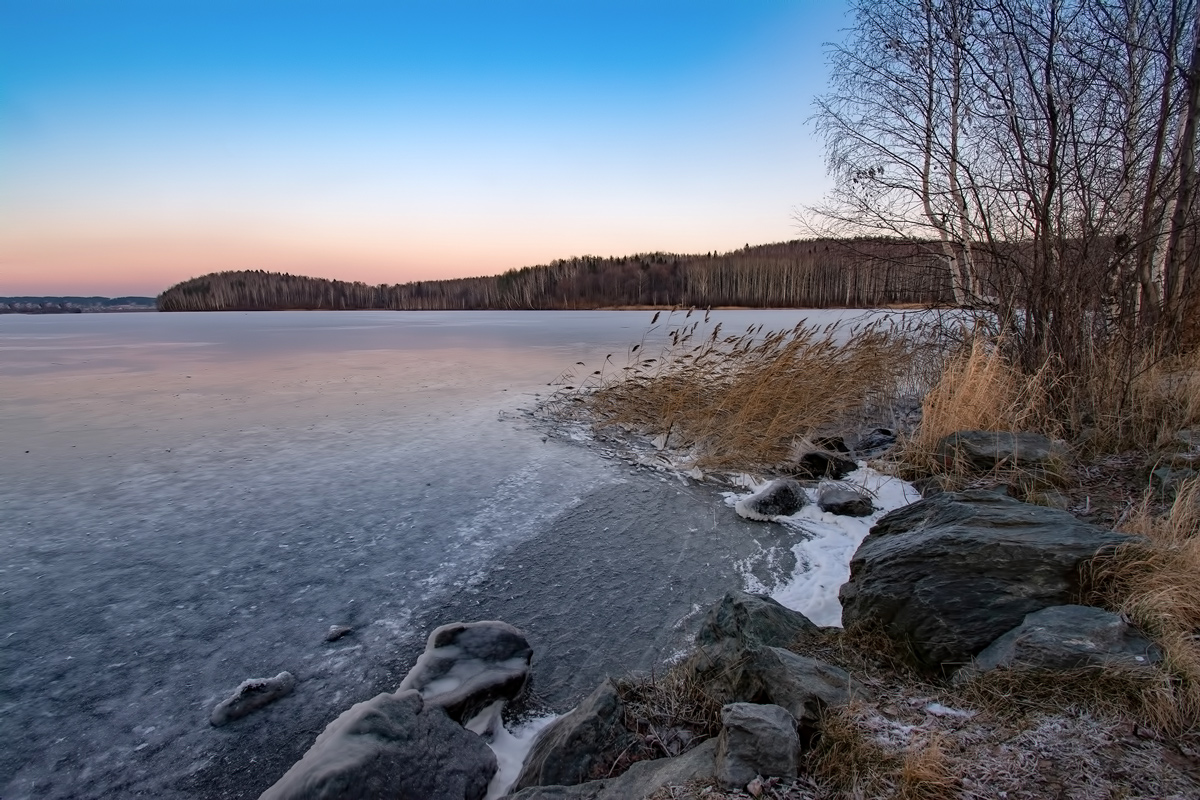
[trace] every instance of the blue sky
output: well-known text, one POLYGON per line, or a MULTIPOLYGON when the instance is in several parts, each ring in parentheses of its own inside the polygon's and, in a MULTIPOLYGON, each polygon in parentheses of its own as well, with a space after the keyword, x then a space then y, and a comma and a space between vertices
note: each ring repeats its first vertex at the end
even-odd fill
POLYGON ((367 2, 363 0, 0 0, 0 294, 49 293, 153 294, 187 277, 218 269, 263 268, 378 283, 491 273, 577 254, 723 250, 796 237, 793 210, 818 200, 826 187, 821 149, 806 121, 827 77, 822 43, 838 39, 846 21, 842 4, 773 1, 735 2, 367 2))

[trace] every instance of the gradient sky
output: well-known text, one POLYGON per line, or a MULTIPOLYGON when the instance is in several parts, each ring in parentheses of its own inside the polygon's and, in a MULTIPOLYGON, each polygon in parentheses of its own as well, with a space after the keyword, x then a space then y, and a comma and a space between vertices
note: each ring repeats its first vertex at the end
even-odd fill
POLYGON ((821 149, 806 121, 827 77, 822 43, 837 40, 847 23, 843 3, 771 0, 601 2, 597 0, 375 2, 368 0, 0 0, 0 294, 155 294, 177 281, 214 270, 258 268, 376 283, 486 274, 572 255, 718 251, 798 237, 793 211, 818 200, 827 186, 821 149))

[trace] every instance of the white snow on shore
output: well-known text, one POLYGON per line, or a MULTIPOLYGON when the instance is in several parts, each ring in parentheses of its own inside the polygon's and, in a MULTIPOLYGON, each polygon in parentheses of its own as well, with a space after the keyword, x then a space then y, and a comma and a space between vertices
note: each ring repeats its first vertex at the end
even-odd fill
POLYGON ((499 724, 495 726, 493 740, 488 744, 495 754, 498 762, 498 768, 489 785, 485 800, 492 800, 503 797, 519 776, 521 768, 539 733, 560 716, 558 714, 529 719, 509 730, 506 726, 499 724))
MULTIPOLYGON (((819 489, 806 489, 811 503, 794 515, 776 518, 776 522, 795 528, 802 537, 792 547, 797 563, 792 574, 773 587, 765 587, 760 579, 746 569, 742 570, 747 591, 766 593, 786 607, 800 612, 820 626, 841 626, 841 612, 838 591, 849 577, 849 563, 854 553, 875 522, 888 512, 920 500, 920 494, 910 483, 862 466, 838 483, 864 490, 871 498, 877 510, 869 517, 856 518, 823 512, 815 503, 819 489)), ((730 493, 725 494, 726 503, 731 506, 750 494, 730 493)), ((766 484, 749 485, 752 493, 766 484)))

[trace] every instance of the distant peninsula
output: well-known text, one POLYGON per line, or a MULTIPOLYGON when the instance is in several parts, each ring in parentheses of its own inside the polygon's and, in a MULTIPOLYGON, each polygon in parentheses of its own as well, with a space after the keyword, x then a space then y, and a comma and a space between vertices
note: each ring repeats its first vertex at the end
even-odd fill
POLYGON ((172 286, 157 297, 157 308, 162 311, 275 310, 296 309, 487 310, 492 309, 582 309, 684 306, 802 307, 813 308, 940 304, 952 300, 941 253, 917 241, 879 239, 812 239, 742 248, 733 252, 689 255, 658 252, 619 257, 581 256, 508 271, 495 276, 374 285, 261 271, 229 271, 207 274, 172 286))
POLYGON ((130 296, 112 298, 96 296, 85 297, 79 296, 16 296, 12 297, 0 297, 0 314, 40 314, 136 312, 153 311, 157 308, 156 299, 152 297, 130 296))

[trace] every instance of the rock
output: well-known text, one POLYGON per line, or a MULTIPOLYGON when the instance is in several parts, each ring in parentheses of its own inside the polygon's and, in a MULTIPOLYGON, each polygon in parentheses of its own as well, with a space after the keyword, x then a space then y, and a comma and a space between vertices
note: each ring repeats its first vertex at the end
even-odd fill
POLYGON ((406 691, 394 694, 384 693, 350 708, 328 725, 301 759, 261 796, 259 800, 364 800, 385 797, 395 800, 481 800, 497 767, 496 756, 480 738, 449 718, 442 707, 425 704, 417 691, 406 691))
POLYGON ((742 789, 757 776, 770 777, 795 778, 797 774, 797 760, 800 744, 792 716, 781 706, 745 703, 734 703, 723 706, 721 714, 723 727, 718 739, 716 758, 716 774, 718 783, 725 789, 742 789))
POLYGON ((860 457, 867 457, 879 454, 895 445, 897 437, 894 431, 888 428, 876 428, 857 439, 854 450, 860 457))
POLYGON ((800 484, 794 480, 785 478, 771 481, 768 485, 754 494, 738 501, 735 506, 736 512, 744 518, 761 521, 771 521, 780 516, 789 516, 797 512, 808 503, 807 496, 800 484))
POLYGON ((507 623, 496 621, 453 623, 438 627, 430 635, 425 651, 401 683, 398 691, 417 690, 427 703, 443 707, 451 718, 459 722, 466 721, 497 700, 512 700, 522 691, 528 677, 532 650, 523 633, 507 623))
POLYGON ((935 451, 946 467, 954 467, 957 462, 962 462, 973 470, 987 472, 999 467, 1016 468, 1045 468, 1066 460, 1068 454, 1064 446, 1036 433, 970 430, 954 433, 942 438, 935 447, 935 451))
POLYGON ((508 796, 508 800, 626 800, 649 797, 663 787, 679 785, 695 781, 711 780, 715 773, 716 740, 708 740, 695 748, 676 757, 637 762, 619 777, 593 781, 573 786, 545 786, 529 787, 508 796))
POLYGON ((1183 483, 1197 479, 1200 475, 1200 471, 1189 467, 1175 468, 1168 466, 1157 466, 1149 471, 1149 481, 1152 488, 1162 497, 1169 500, 1174 498, 1183 483))
POLYGON ((818 660, 798 655, 782 648, 767 647, 761 649, 751 663, 754 676, 762 685, 761 699, 749 698, 752 702, 768 702, 784 707, 800 725, 816 725, 823 708, 845 706, 853 697, 865 694, 845 670, 818 660))
POLYGON ((1182 430, 1175 435, 1166 447, 1154 454, 1146 463, 1145 474, 1149 485, 1164 498, 1168 500, 1173 499, 1182 483, 1200 478, 1200 431, 1182 430))
POLYGON ((800 456, 794 464, 789 465, 795 476, 804 479, 817 479, 826 478, 837 480, 858 469, 858 464, 854 461, 832 452, 815 450, 807 452, 800 456))
POLYGON ((850 453, 850 449, 846 443, 845 439, 842 435, 834 434, 818 437, 812 439, 812 444, 824 451, 828 452, 846 454, 850 453))
POLYGON ((787 710, 798 724, 809 726, 816 723, 823 708, 845 705, 854 697, 864 694, 863 689, 842 669, 818 660, 801 656, 781 648, 744 646, 733 640, 726 640, 720 643, 700 648, 685 663, 685 667, 710 697, 723 704, 740 702, 777 704, 787 710))
POLYGON ((243 681, 231 696, 217 705, 210 714, 210 723, 214 726, 221 726, 247 715, 289 694, 294 689, 296 681, 291 673, 284 671, 271 678, 254 678, 243 681))
POLYGON ((623 726, 624 706, 612 681, 606 680, 572 711, 550 724, 536 739, 513 786, 513 791, 530 786, 575 785, 594 777, 593 769, 597 764, 609 762, 633 742, 634 736, 623 726))
POLYGON ((863 517, 871 515, 875 510, 871 498, 862 492, 851 488, 836 485, 823 487, 816 502, 822 511, 852 517, 863 517))
POLYGON ((1196 454, 1200 454, 1200 429, 1182 429, 1178 431, 1172 439, 1176 446, 1180 448, 1185 452, 1196 454))
POLYGON ((968 667, 955 674, 955 682, 998 668, 1027 668, 1057 670, 1069 670, 1083 668, 1119 668, 1133 670, 1143 669, 1161 661, 1162 653, 1144 635, 1117 615, 1099 608, 1075 605, 1049 607, 1026 615, 1022 623, 999 638, 983 650, 968 667))
POLYGON ((952 669, 965 663, 1035 610, 1071 602, 1080 587, 1080 567, 1100 550, 1128 541, 1128 537, 1081 522, 1067 512, 1025 504, 998 493, 983 491, 943 493, 888 513, 874 526, 851 560, 851 576, 840 592, 843 625, 876 623, 923 667, 952 669))
POLYGON ((1054 509, 1067 510, 1071 508, 1073 502, 1069 496, 1057 491, 1036 491, 1029 494, 1026 499, 1029 503, 1036 505, 1054 509))
POLYGON ((326 642, 334 642, 353 632, 353 628, 346 626, 331 626, 329 630, 324 637, 326 642))
POLYGON ((917 491, 921 494, 922 498, 927 499, 949 490, 950 485, 950 481, 947 476, 935 474, 918 478, 911 483, 917 491))
POLYGON ((819 628, 804 615, 789 609, 767 596, 731 591, 709 609, 696 635, 696 642, 701 645, 710 645, 726 639, 732 639, 744 644, 755 646, 775 646, 786 647, 801 638, 818 632, 819 628))

